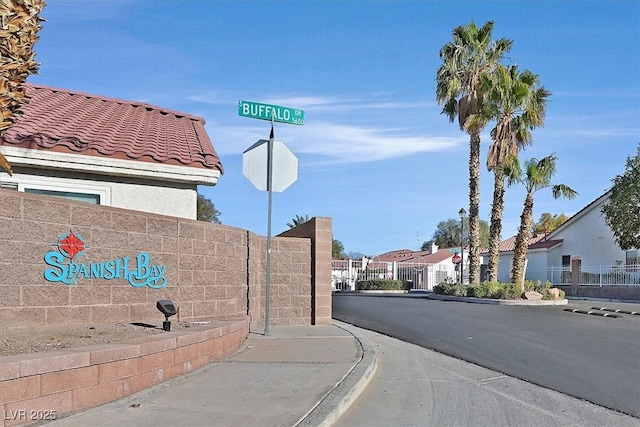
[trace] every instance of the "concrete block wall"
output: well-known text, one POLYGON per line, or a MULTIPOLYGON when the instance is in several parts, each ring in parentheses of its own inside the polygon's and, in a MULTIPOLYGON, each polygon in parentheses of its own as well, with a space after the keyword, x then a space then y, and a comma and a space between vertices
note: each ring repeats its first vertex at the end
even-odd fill
POLYGON ((311 314, 312 324, 330 324, 332 316, 331 301, 332 294, 331 279, 332 244, 332 222, 331 218, 325 217, 315 217, 310 220, 298 226, 279 235, 281 237, 311 237, 311 271, 310 275, 311 281, 311 314))
POLYGON ((0 427, 46 422, 59 418, 66 414, 82 410, 119 399, 183 374, 230 355, 243 344, 249 332, 249 318, 245 315, 243 319, 215 321, 207 325, 135 339, 123 342, 82 347, 60 351, 11 356, 0 358, 0 414, 0 427))
MULTIPOLYGON (((4 327, 21 327, 64 323, 159 322, 164 319, 154 305, 158 299, 171 299, 180 311, 172 320, 188 321, 233 318, 249 314, 253 324, 264 319, 264 294, 266 238, 242 229, 196 221, 88 204, 50 197, 0 189, 0 293, 0 321, 4 327), (72 231, 84 239, 86 250, 74 263, 96 263, 129 257, 129 268, 136 268, 136 257, 141 251, 149 254, 151 264, 166 266, 167 287, 155 289, 148 286, 134 287, 123 279, 110 280, 82 278, 76 284, 68 285, 45 280, 43 273, 47 266, 43 260, 44 254, 55 249, 61 236, 72 231)), ((330 218, 312 222, 328 226, 329 230, 307 225, 286 236, 274 238, 272 243, 273 285, 270 315, 276 324, 312 324, 330 321, 330 234, 330 218), (319 284, 314 285, 314 273, 321 275, 319 284), (326 268, 317 267, 326 261, 326 268)))

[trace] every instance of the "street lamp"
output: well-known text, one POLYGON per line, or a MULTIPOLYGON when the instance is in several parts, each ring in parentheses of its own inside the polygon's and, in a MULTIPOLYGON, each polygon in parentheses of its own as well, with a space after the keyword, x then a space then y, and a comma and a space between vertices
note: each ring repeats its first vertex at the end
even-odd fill
POLYGON ((464 218, 466 217, 466 213, 467 213, 464 208, 461 208, 458 213, 461 219, 461 251, 460 274, 460 284, 463 284, 463 279, 464 259, 464 218))

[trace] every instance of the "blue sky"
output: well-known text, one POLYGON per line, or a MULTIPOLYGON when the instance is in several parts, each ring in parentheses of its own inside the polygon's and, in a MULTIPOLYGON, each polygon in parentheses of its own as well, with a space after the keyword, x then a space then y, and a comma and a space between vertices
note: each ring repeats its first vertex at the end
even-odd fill
MULTIPOLYGON (((124 99, 142 101, 206 118, 207 130, 226 170, 216 187, 199 187, 199 191, 214 202, 223 223, 267 235, 267 193, 257 190, 242 174, 242 152, 260 139, 269 138, 270 123, 238 116, 239 99, 304 109, 305 126, 275 124, 276 139, 285 142, 299 159, 298 180, 284 192, 273 194, 272 233, 282 232, 296 215, 332 217, 334 237, 342 242, 346 251, 375 255, 395 249, 418 249, 423 241, 430 239, 439 221, 457 217, 461 206, 468 210, 468 137, 444 116, 435 100, 435 73, 440 64, 439 49, 450 40, 453 27, 474 21, 479 25, 494 20, 494 38, 509 38, 515 42, 506 62, 539 74, 541 82, 552 92, 544 128, 533 131, 533 145, 521 154, 523 159, 557 153, 558 171, 553 182, 567 184, 580 193, 575 200, 552 199, 550 191, 535 193, 534 220, 544 212, 573 214, 605 192, 614 176, 623 173, 626 158, 635 155, 640 139, 640 1, 627 1, 463 1, 441 0, 426 1, 178 0, 49 0, 42 14, 46 21, 36 48, 41 73, 30 77, 29 82, 124 99)), ((506 190, 503 239, 516 234, 524 198, 521 187, 506 190)), ((484 167, 490 127, 482 134, 481 219, 489 220, 493 179, 484 167)))

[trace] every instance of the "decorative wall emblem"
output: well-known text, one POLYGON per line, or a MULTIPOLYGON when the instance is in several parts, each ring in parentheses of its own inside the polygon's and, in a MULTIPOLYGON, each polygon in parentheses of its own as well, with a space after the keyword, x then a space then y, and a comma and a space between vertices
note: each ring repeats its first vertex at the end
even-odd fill
POLYGON ((119 279, 127 280, 131 286, 138 287, 148 286, 155 289, 163 288, 169 283, 165 275, 167 266, 151 264, 149 252, 139 252, 135 258, 135 268, 131 265, 129 256, 101 262, 79 263, 75 261, 81 257, 89 247, 80 234, 70 230, 68 233, 61 235, 57 242, 52 245, 57 249, 44 254, 44 262, 51 267, 44 270, 44 279, 50 282, 60 282, 67 285, 76 284, 78 280, 83 278, 92 279, 102 279, 106 280, 119 279))

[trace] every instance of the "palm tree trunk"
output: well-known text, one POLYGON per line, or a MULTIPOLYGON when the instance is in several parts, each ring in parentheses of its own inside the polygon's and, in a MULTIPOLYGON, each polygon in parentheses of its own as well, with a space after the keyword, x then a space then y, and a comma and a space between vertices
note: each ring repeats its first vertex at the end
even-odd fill
POLYGON ((494 184, 493 201, 491 213, 491 219, 489 235, 488 262, 488 280, 493 282, 497 281, 499 264, 499 248, 502 226, 502 221, 504 206, 504 195, 505 191, 504 184, 504 174, 502 168, 499 166, 494 168, 494 184))
POLYGON ((513 281, 520 286, 520 290, 524 291, 524 284, 525 262, 528 247, 531 236, 533 209, 533 197, 532 193, 528 193, 526 197, 524 206, 521 218, 521 222, 518 234, 516 238, 513 262, 513 281))
POLYGON ((480 237, 479 214, 479 202, 480 204, 479 191, 480 161, 480 136, 479 131, 470 133, 469 181, 469 234, 470 238, 469 247, 469 284, 475 284, 479 283, 480 269, 480 259, 479 255, 480 237))

